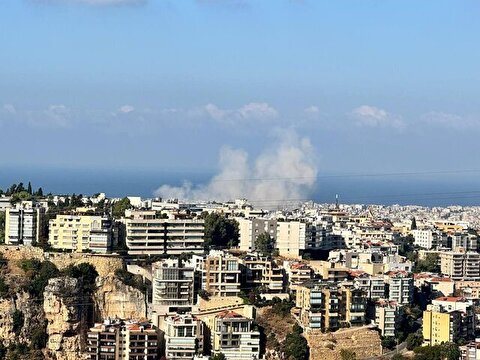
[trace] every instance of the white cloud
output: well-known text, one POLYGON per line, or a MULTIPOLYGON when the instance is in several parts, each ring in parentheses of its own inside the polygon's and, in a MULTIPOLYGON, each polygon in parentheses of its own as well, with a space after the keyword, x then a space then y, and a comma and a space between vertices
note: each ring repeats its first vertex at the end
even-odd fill
POLYGON ((64 127, 70 125, 70 121, 71 113, 70 109, 64 105, 50 105, 47 110, 43 111, 45 116, 43 120, 41 119, 34 119, 34 123, 39 124, 39 122, 49 125, 64 127))
POLYGON ((239 198, 247 198, 263 207, 276 205, 275 201, 279 204, 286 200, 307 198, 316 182, 317 170, 314 160, 313 148, 308 138, 301 138, 292 130, 287 130, 277 134, 275 147, 264 150, 253 162, 249 161, 248 153, 241 149, 234 149, 227 147, 221 148, 219 162, 220 171, 206 184, 195 186, 188 182, 179 187, 168 185, 162 185, 156 190, 155 195, 165 198, 173 198, 193 200, 231 200, 239 198), (272 201, 266 204, 265 200, 272 201))
POLYGON ((127 114, 127 113, 131 113, 131 112, 135 111, 135 107, 134 107, 130 105, 125 105, 121 106, 118 110, 119 112, 127 114))
POLYGON ((437 112, 433 111, 422 115, 421 119, 428 124, 433 125, 445 127, 458 130, 473 129, 480 129, 480 119, 472 116, 461 116, 456 114, 441 112, 437 112))
POLYGON ((320 110, 317 106, 312 105, 304 109, 304 113, 310 116, 317 116, 319 114, 320 110))
POLYGON ((233 123, 243 120, 268 120, 276 118, 279 114, 276 109, 265 102, 251 102, 237 109, 231 110, 227 109, 223 109, 214 104, 210 103, 206 105, 201 109, 212 119, 220 122, 233 123))
POLYGON ((363 105, 356 108, 351 112, 351 116, 355 119, 358 126, 373 127, 391 127, 396 129, 401 130, 405 127, 405 124, 400 116, 390 113, 383 109, 372 106, 367 105, 363 105))
POLYGON ((2 108, 3 112, 10 114, 15 115, 17 112, 16 108, 11 104, 4 104, 2 108))

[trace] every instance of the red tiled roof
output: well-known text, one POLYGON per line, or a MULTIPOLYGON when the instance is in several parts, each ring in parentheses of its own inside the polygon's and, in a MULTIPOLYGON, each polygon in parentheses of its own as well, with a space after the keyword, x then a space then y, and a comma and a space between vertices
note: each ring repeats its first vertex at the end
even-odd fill
POLYGON ((448 297, 441 297, 434 299, 438 301, 456 302, 461 302, 465 301, 465 298, 461 297, 457 297, 452 296, 448 297))

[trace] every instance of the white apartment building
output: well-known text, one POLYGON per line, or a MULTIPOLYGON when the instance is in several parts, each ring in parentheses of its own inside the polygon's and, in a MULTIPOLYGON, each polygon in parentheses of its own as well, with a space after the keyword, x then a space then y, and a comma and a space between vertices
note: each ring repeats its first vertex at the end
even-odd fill
POLYGON ((255 242, 259 235, 265 233, 269 234, 275 241, 277 237, 277 220, 263 219, 259 218, 247 219, 239 217, 240 218, 235 218, 239 224, 239 244, 240 250, 250 252, 255 250, 255 242))
POLYGON ((412 235, 414 238, 414 244, 422 248, 427 249, 431 249, 437 247, 438 243, 437 240, 437 236, 433 231, 429 229, 424 229, 426 230, 413 230, 411 231, 412 235))
POLYGON ((204 220, 180 219, 165 219, 158 217, 156 211, 137 211, 126 211, 126 217, 125 221, 126 229, 126 241, 129 255, 158 255, 162 254, 175 255, 186 253, 202 254, 204 250, 203 246, 204 242, 204 220))
POLYGON ((400 305, 405 305, 410 304, 413 300, 414 281, 413 277, 410 273, 402 271, 395 272, 388 273, 389 283, 389 300, 394 301, 400 305))
POLYGON ((166 313, 170 307, 185 307, 192 306, 194 302, 194 268, 183 264, 179 259, 166 259, 161 261, 157 262, 152 265, 152 273, 153 277, 152 284, 152 297, 153 295, 152 305, 156 308, 164 308, 166 313))
POLYGON ((192 360, 196 354, 201 354, 203 351, 204 325, 202 321, 189 314, 175 314, 160 320, 159 328, 163 332, 161 336, 161 343, 162 351, 168 360, 192 360))
POLYGON ((42 218, 44 213, 44 209, 37 207, 32 201, 25 201, 20 204, 16 204, 15 208, 7 208, 5 211, 5 244, 13 245, 17 245, 21 244, 26 245, 32 245, 33 242, 39 242, 41 227, 40 229, 42 218))
POLYGON ((377 277, 371 276, 365 273, 355 278, 354 282, 358 287, 364 291, 368 300, 375 301, 380 299, 384 299, 385 297, 386 288, 384 279, 381 277, 377 277))
POLYGON ((250 360, 259 359, 260 355, 260 332, 254 328, 253 320, 245 317, 233 311, 223 311, 216 316, 210 329, 210 333, 212 354, 224 353, 226 360, 250 360))
POLYGON ((397 305, 395 302, 380 301, 375 304, 375 323, 378 327, 382 336, 389 337, 395 337, 398 325, 400 324, 400 320, 402 315, 402 307, 397 305))

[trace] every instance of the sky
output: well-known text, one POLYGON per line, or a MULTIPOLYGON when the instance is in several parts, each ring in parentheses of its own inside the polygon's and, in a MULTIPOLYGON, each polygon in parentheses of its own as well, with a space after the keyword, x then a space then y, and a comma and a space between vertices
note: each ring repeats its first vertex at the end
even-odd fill
POLYGON ((222 173, 222 156, 229 151, 240 151, 251 165, 241 176, 252 173, 258 162, 285 145, 285 132, 299 144, 308 143, 308 173, 313 175, 478 169, 480 122, 480 23, 478 19, 480 3, 476 0, 167 0, 1 0, 0 21, 0 167, 12 169, 85 169, 93 172, 108 169, 143 171, 222 173))

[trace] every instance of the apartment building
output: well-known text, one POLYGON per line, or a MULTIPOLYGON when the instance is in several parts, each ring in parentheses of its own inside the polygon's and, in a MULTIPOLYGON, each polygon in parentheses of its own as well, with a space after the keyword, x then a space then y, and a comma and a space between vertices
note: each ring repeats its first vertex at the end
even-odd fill
POLYGON ((313 277, 313 271, 311 267, 304 263, 296 262, 290 262, 286 261, 283 266, 286 272, 288 281, 288 287, 290 291, 295 292, 298 286, 299 286, 305 282, 311 280, 313 277))
POLYGON ((39 242, 41 231, 41 224, 44 214, 44 209, 38 206, 34 203, 30 201, 25 201, 11 208, 6 208, 5 213, 5 244, 10 245, 32 245, 32 243, 39 242))
POLYGON ((86 344, 87 359, 92 360, 157 360, 160 354, 159 341, 160 332, 149 323, 141 323, 133 321, 105 320, 105 322, 97 324, 88 331, 86 344))
POLYGON ((435 233, 430 229, 421 230, 419 229, 415 229, 417 230, 412 230, 411 233, 414 238, 414 245, 418 246, 424 249, 429 249, 436 248, 438 245, 438 237, 436 233, 435 233))
POLYGON ((88 251, 103 253, 111 251, 112 247, 113 229, 112 220, 104 216, 92 215, 58 215, 49 221, 49 244, 56 249, 68 250, 77 252, 88 251))
POLYGON ((241 266, 240 260, 238 258, 220 251, 211 251, 202 264, 202 289, 214 296, 238 296, 240 292, 241 266))
POLYGON ((403 314, 403 308, 393 301, 378 300, 375 306, 375 323, 379 329, 382 336, 389 337, 395 337, 401 323, 401 319, 403 314))
POLYGON ((152 304, 159 312, 163 308, 167 313, 170 308, 179 308, 192 306, 194 303, 194 268, 191 266, 187 266, 179 259, 166 259, 161 261, 157 262, 152 265, 152 304))
POLYGON ((259 288, 264 293, 269 293, 273 294, 282 293, 285 291, 286 283, 286 278, 285 271, 282 267, 278 266, 276 262, 270 258, 257 255, 247 255, 241 258, 242 272, 242 280, 243 286, 247 289, 259 288))
POLYGON ((457 291, 461 292, 464 297, 468 299, 479 299, 480 297, 480 281, 466 281, 460 280, 454 282, 454 287, 455 291, 457 291))
POLYGON ((409 304, 413 301, 414 281, 412 274, 407 272, 401 271, 394 272, 390 272, 388 275, 389 287, 389 300, 397 303, 401 305, 405 305, 409 304))
POLYGON ((129 255, 158 255, 162 254, 175 255, 186 253, 202 254, 204 250, 204 221, 186 218, 166 219, 162 218, 154 211, 127 210, 125 222, 126 230, 126 241, 129 255))
POLYGON ((425 343, 429 345, 436 345, 445 342, 455 342, 461 339, 468 340, 473 338, 475 333, 475 315, 472 306, 462 298, 456 297, 446 297, 434 300, 431 305, 427 305, 427 309, 423 314, 423 334, 425 343))
POLYGON ((311 281, 302 285, 297 288, 296 297, 296 306, 301 323, 306 327, 314 329, 320 329, 323 331, 334 331, 341 327, 358 326, 363 325, 365 321, 366 301, 365 293, 361 289, 357 289, 352 283, 347 282, 339 284, 315 281, 311 281))
POLYGON ((354 282, 358 287, 364 291, 365 295, 368 300, 375 301, 380 299, 384 299, 386 296, 386 289, 385 282, 383 277, 377 277, 364 273, 360 275, 355 277, 354 282))
POLYGON ((196 354, 203 354, 204 330, 204 323, 190 314, 176 314, 174 315, 166 316, 159 325, 161 332, 161 352, 168 360, 193 360, 196 354))
POLYGON ((480 280, 480 254, 476 252, 440 252, 441 273, 448 276, 453 280, 463 280, 476 281, 480 280))
POLYGON ((224 354, 226 359, 245 360, 260 359, 260 333, 257 329, 252 320, 233 311, 226 310, 220 313, 206 323, 209 325, 209 334, 211 345, 211 352, 213 355, 221 353, 224 354))
POLYGON ((272 238, 272 239, 276 240, 277 236, 277 220, 257 218, 248 219, 244 218, 235 218, 239 224, 239 244, 240 250, 250 252, 255 250, 255 242, 259 235, 265 233, 269 234, 272 238))

